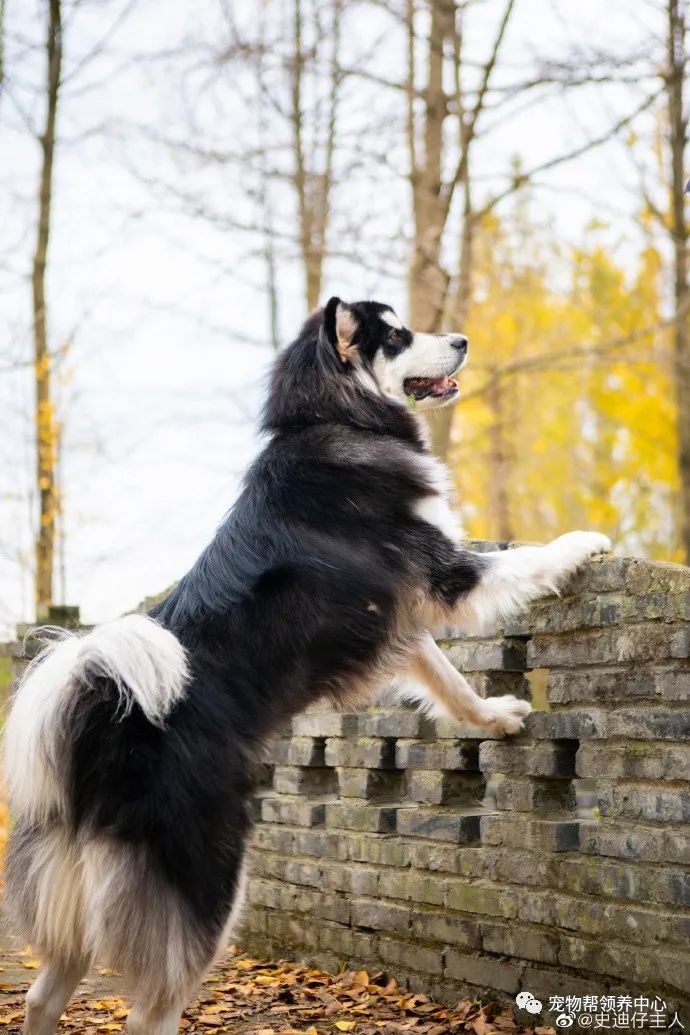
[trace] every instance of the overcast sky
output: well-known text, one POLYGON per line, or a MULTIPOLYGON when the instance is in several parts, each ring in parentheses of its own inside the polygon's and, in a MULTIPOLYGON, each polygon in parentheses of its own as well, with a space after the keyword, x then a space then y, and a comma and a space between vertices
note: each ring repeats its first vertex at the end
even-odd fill
MULTIPOLYGON (((66 24, 66 72, 75 68, 112 23, 105 54, 66 81, 62 102, 49 278, 49 327, 52 346, 72 340, 61 391, 66 423, 63 478, 66 513, 66 601, 79 604, 89 622, 114 616, 178 578, 195 558, 232 502, 245 466, 257 448, 256 420, 270 359, 264 267, 246 236, 181 213, 160 179, 181 194, 200 193, 214 210, 242 222, 253 217, 241 168, 198 168, 156 142, 156 136, 183 138, 191 106, 209 140, 228 141, 252 129, 246 82, 226 79, 195 108, 192 101, 201 81, 193 69, 204 49, 218 42, 220 19, 218 0, 141 0, 80 3, 66 24), (159 57, 183 49, 179 57, 159 57)), ((0 630, 31 614, 31 576, 7 555, 31 548, 26 499, 31 479, 30 421, 33 383, 24 363, 31 357, 29 278, 39 149, 25 126, 40 111, 33 96, 43 74, 41 0, 8 5, 6 65, 11 87, 0 100, 0 411, 3 415, 0 470, 0 630)), ((355 134, 363 151, 381 156, 379 165, 352 172, 338 190, 336 220, 362 229, 357 240, 373 261, 329 260, 323 296, 380 297, 404 311, 404 149, 389 147, 379 125, 398 117, 399 98, 362 82, 350 86, 341 131, 355 134)), ((519 0, 506 43, 503 82, 520 81, 539 54, 564 54, 572 45, 608 49, 656 45, 651 33, 662 25, 649 0, 519 0)), ((519 155, 526 169, 597 135, 640 100, 644 83, 600 95, 589 89, 533 107, 519 98, 479 148, 476 168, 484 188, 504 181, 512 156, 519 155)), ((633 255, 638 242, 630 215, 636 204, 636 176, 621 145, 615 142, 541 179, 535 206, 565 240, 578 241, 593 216, 609 222, 608 240, 619 256, 633 255)), ((363 46, 377 43, 368 59, 381 75, 400 75, 405 45, 391 21, 353 4, 344 45, 351 61, 360 60, 363 46)), ((293 337, 305 315, 298 267, 286 252, 279 263, 281 337, 293 337)), ((477 7, 466 52, 482 59, 499 4, 491 0, 477 7)), ((277 219, 290 222, 289 195, 276 193, 277 219)), ((248 0, 235 5, 240 21, 251 20, 257 5, 248 0)))

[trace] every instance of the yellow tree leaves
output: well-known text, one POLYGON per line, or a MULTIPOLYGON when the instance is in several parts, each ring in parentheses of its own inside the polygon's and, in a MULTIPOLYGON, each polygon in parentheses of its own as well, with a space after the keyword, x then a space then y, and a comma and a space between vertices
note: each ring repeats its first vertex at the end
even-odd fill
MULTIPOLYGON (((217 1035, 241 1032, 245 1035, 413 1035, 451 1035, 462 1032, 484 1035, 522 1032, 531 1035, 554 1035, 554 1028, 519 1026, 512 1011, 466 999, 451 1007, 435 1003, 426 996, 409 991, 383 973, 371 974, 365 971, 332 974, 300 964, 258 961, 243 956, 229 955, 208 976, 203 987, 184 1014, 179 1029, 189 1035, 217 1035)), ((88 986, 62 1016, 59 1030, 89 1035, 126 1030, 127 1005, 118 995, 89 993, 88 986)), ((0 1030, 17 1031, 23 1017, 24 987, 0 983, 0 1030)))
POLYGON ((558 248, 522 207, 510 221, 486 220, 477 239, 475 290, 468 328, 472 349, 450 461, 460 495, 466 529, 473 536, 543 540, 572 527, 594 527, 610 534, 625 550, 673 560, 678 556, 675 507, 677 485, 675 412, 669 334, 662 318, 661 260, 655 248, 645 247, 629 268, 618 263, 600 241, 600 227, 592 226, 580 248, 558 248))

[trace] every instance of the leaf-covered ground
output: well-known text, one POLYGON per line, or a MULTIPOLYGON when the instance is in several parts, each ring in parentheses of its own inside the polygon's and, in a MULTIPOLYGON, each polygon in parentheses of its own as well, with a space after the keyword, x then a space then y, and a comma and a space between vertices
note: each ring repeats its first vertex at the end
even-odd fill
MULTIPOLYGON (((236 1035, 393 1035, 443 1035, 467 1031, 479 1035, 523 1032, 532 1035, 555 1035, 553 1028, 520 1028, 510 1012, 467 1001, 450 1008, 431 1002, 427 997, 406 992, 390 975, 349 972, 333 975, 298 964, 256 961, 231 950, 209 975, 183 1017, 180 1031, 210 1035, 227 1032, 236 1035)), ((60 1031, 91 1034, 125 1031, 128 1004, 118 993, 117 977, 104 970, 94 972, 82 984, 62 1020, 60 1031)), ((25 990, 38 964, 27 951, 0 954, 0 1032, 16 1035, 20 1032, 25 990)))
MULTIPOLYGON (((398 1035, 453 1035, 464 1031, 480 1035, 516 1033, 527 1035, 556 1035, 552 1027, 520 1027, 511 1011, 502 1011, 490 1004, 465 1001, 448 1008, 401 988, 390 974, 359 971, 334 975, 294 963, 257 961, 231 949, 210 973, 183 1016, 180 1030, 190 1035, 230 1033, 237 1035, 398 1035)), ((94 1035, 125 1031, 129 1005, 122 995, 119 977, 103 969, 93 971, 80 985, 61 1023, 60 1031, 94 1035)), ((19 1035, 24 1013, 24 995, 39 966, 28 949, 0 948, 0 1035, 19 1035)), ((7 809, 0 787, 0 873, 7 834, 7 809)))

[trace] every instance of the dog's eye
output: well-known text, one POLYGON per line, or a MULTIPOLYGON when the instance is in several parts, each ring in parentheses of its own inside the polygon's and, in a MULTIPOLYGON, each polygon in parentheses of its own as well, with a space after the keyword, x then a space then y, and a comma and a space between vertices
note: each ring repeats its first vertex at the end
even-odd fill
POLYGON ((389 342, 393 343, 397 341, 399 337, 398 331, 394 329, 391 329, 388 334, 388 338, 389 342))

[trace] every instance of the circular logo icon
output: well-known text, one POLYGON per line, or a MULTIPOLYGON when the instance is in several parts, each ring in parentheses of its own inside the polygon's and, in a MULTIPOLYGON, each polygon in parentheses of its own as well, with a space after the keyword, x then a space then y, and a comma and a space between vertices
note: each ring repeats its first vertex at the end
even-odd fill
POLYGON ((567 1028, 571 1027, 574 1023, 574 1017, 571 1015, 563 1013, 558 1015, 555 1020, 556 1026, 560 1028, 567 1028))

